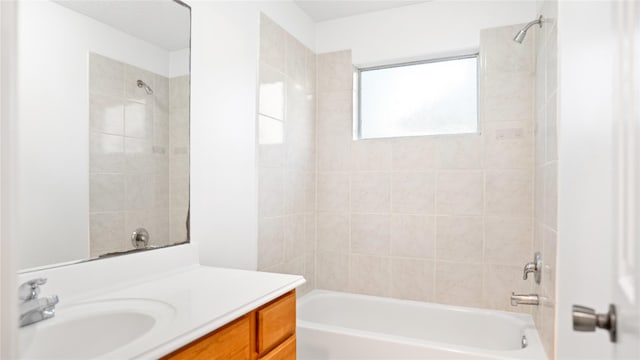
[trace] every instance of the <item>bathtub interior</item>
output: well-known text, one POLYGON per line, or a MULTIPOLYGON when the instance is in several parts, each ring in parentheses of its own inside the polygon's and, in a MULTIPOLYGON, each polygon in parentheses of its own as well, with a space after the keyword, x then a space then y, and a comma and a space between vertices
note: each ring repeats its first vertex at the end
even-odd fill
POLYGON ((528 324, 524 319, 509 315, 498 314, 481 310, 458 307, 448 307, 409 301, 396 301, 389 299, 370 297, 365 301, 358 297, 326 293, 318 293, 315 297, 311 297, 300 308, 298 316, 300 320, 339 327, 379 333, 408 338, 429 339, 434 342, 465 345, 496 350, 517 350, 521 348, 522 335, 528 324))
MULTIPOLYGON (((475 349, 490 354, 488 358, 501 358, 495 354, 519 354, 518 356, 508 355, 504 358, 521 358, 544 359, 543 352, 538 351, 541 346, 533 321, 530 315, 444 305, 318 290, 314 290, 299 300, 298 311, 299 341, 307 353, 311 349, 308 345, 313 343, 316 351, 323 351, 317 344, 317 337, 330 339, 339 334, 350 337, 350 341, 341 346, 355 346, 354 343, 369 343, 373 337, 384 342, 388 340, 395 344, 405 342, 405 350, 417 346, 418 350, 426 345, 432 348, 448 348, 444 353, 455 354, 459 349, 463 354, 475 349), (522 349, 522 336, 527 336, 528 349, 522 349)), ((460 353, 451 358, 463 358, 460 353)), ((481 358, 480 353, 476 353, 475 358, 481 358)), ((388 342, 384 348, 392 346, 388 342)), ((441 354, 437 357, 449 358, 441 354)))

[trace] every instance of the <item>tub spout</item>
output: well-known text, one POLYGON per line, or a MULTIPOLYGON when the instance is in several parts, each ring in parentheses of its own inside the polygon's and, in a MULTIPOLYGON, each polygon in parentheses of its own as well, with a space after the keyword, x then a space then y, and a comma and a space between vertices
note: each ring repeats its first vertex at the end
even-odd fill
POLYGON ((526 305, 539 305, 539 296, 536 294, 526 294, 528 295, 520 294, 515 294, 513 291, 510 299, 511 301, 511 306, 526 305))

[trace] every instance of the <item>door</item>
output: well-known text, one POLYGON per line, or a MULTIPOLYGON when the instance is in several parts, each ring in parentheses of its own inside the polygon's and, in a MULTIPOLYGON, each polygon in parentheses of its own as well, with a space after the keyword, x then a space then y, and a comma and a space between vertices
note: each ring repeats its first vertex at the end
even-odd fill
POLYGON ((640 244, 640 75, 640 10, 636 1, 608 1, 604 2, 560 2, 558 7, 559 65, 559 87, 560 91, 558 136, 559 152, 558 239, 557 306, 556 329, 558 359, 640 359, 640 244), (572 305, 583 305, 593 308, 599 313, 607 313, 610 304, 615 304, 617 312, 617 343, 610 342, 608 331, 578 332, 573 330, 572 305))
POLYGON ((612 358, 619 359, 640 359, 640 208, 640 5, 635 1, 615 2, 613 9, 613 30, 617 43, 614 55, 614 101, 613 105, 614 143, 614 220, 613 289, 613 302, 616 306, 619 320, 617 342, 613 349, 612 358))

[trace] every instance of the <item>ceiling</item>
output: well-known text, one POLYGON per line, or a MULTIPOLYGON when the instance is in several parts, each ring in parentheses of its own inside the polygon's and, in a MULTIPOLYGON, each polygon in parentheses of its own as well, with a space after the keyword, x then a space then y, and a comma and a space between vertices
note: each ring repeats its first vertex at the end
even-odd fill
MULTIPOLYGON (((172 52, 189 46, 190 12, 185 8, 172 1, 144 0, 121 1, 105 0, 54 0, 56 3, 141 39, 172 52)), ((294 0, 297 5, 316 22, 335 19, 426 2, 429 0, 418 1, 414 0, 294 0)))
POLYGON ((337 1, 333 0, 294 0, 296 4, 316 22, 341 18, 356 15, 404 6, 427 2, 426 0, 418 1, 397 0, 385 1, 348 0, 337 1))
POLYGON ((151 1, 147 0, 125 1, 99 0, 53 0, 58 4, 108 25, 128 34, 153 44, 169 51, 179 50, 189 47, 190 31, 190 11, 187 7, 180 5, 173 1, 151 1))

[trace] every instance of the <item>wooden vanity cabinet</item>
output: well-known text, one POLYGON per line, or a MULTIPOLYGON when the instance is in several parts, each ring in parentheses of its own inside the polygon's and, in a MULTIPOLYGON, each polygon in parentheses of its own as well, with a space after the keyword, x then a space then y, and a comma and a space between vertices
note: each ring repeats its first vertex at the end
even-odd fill
POLYGON ((295 290, 292 291, 252 311, 247 314, 164 357, 163 359, 182 360, 296 360, 296 299, 295 290))

